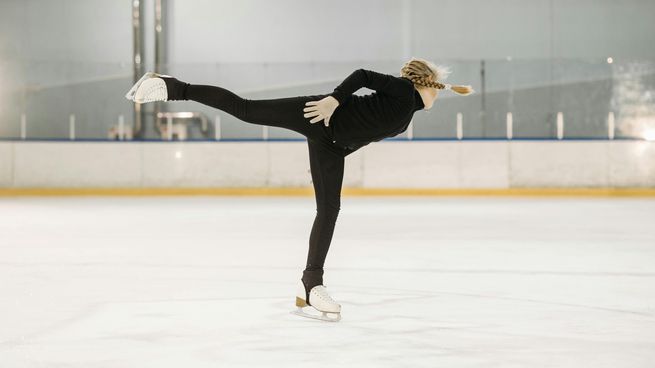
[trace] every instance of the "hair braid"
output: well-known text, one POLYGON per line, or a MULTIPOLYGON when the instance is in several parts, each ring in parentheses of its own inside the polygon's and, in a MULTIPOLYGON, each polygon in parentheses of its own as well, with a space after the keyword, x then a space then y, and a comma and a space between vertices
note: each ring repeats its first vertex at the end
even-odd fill
POLYGON ((446 67, 434 64, 426 60, 413 57, 410 61, 406 62, 404 66, 401 69, 401 76, 411 80, 414 84, 419 85, 424 87, 450 90, 461 95, 468 95, 475 91, 470 86, 454 85, 438 82, 441 80, 445 80, 450 73, 450 70, 446 67))

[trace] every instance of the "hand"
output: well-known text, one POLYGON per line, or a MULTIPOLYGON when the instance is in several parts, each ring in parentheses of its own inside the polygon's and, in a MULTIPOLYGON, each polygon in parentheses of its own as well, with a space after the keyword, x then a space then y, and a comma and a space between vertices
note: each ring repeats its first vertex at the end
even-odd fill
POLYGON ((311 124, 324 120, 324 124, 326 127, 329 126, 329 122, 330 118, 337 107, 338 107, 339 103, 337 99, 331 96, 328 96, 318 101, 308 101, 306 104, 307 107, 302 111, 306 112, 303 116, 306 118, 315 117, 309 121, 311 124))

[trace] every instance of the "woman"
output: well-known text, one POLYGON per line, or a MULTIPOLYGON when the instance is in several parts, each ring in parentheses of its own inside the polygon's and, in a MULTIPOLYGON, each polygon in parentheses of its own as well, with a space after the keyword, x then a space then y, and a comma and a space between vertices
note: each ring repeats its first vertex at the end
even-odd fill
POLYGON ((188 84, 172 77, 148 72, 127 93, 126 98, 139 103, 158 101, 191 100, 222 110, 248 123, 286 128, 304 135, 307 139, 312 180, 315 193, 317 213, 311 230, 306 267, 299 283, 296 299, 297 314, 309 317, 332 321, 340 320, 341 306, 332 299, 323 284, 323 269, 339 211, 345 157, 367 144, 398 135, 406 130, 415 112, 422 109, 431 109, 440 89, 450 89, 463 96, 474 92, 470 86, 458 86, 441 83, 451 71, 423 59, 413 58, 403 66, 399 77, 364 69, 357 69, 329 94, 257 100, 245 99, 226 89, 216 86, 188 84), (352 95, 363 86, 376 92, 365 96, 352 95), (321 312, 321 316, 304 313, 302 308, 309 305, 321 312), (329 318, 328 313, 337 315, 329 318))

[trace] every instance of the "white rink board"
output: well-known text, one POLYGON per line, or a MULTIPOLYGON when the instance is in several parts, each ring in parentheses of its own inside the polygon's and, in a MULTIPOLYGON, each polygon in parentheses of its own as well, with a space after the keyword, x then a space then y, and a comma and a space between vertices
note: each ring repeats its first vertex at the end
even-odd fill
MULTIPOLYGON (((344 187, 375 188, 500 188, 561 187, 655 187, 655 142, 638 141, 386 141, 373 143, 346 157, 344 187)), ((312 185, 306 141, 290 142, 145 142, 0 142, 0 186, 5 187, 304 187, 312 185)))

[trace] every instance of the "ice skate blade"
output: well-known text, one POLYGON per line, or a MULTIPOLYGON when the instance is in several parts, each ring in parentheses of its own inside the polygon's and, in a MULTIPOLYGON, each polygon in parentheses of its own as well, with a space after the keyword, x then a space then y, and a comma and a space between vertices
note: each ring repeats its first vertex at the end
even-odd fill
POLYGON ((337 322, 341 320, 341 314, 339 313, 325 312, 321 312, 320 311, 321 315, 315 315, 307 313, 301 308, 300 307, 293 311, 289 313, 293 314, 308 318, 315 319, 323 321, 332 322, 337 322), (328 314, 336 314, 336 317, 329 317, 328 314))

